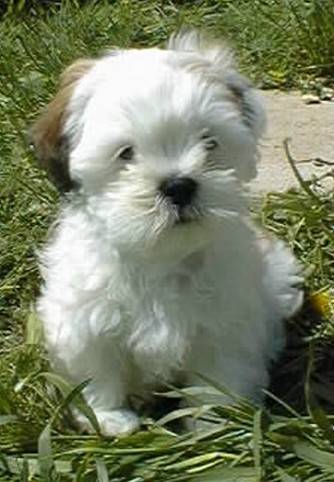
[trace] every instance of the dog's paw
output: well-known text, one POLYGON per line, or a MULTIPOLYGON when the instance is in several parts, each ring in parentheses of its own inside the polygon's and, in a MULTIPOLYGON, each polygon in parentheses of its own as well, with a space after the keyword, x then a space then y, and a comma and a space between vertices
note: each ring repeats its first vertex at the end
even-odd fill
MULTIPOLYGON (((116 410, 104 411, 96 411, 95 415, 100 427, 101 434, 107 436, 126 436, 138 430, 140 426, 140 421, 137 415, 132 411, 125 409, 114 409, 116 410)), ((91 424, 86 417, 78 416, 77 421, 82 430, 91 433, 95 432, 91 424)))
POLYGON ((302 305, 304 297, 303 286, 303 278, 300 266, 291 252, 282 241, 277 241, 271 244, 271 249, 265 253, 267 262, 267 274, 265 280, 266 285, 275 297, 276 301, 275 303, 280 312, 282 318, 288 319, 298 312, 302 305))
POLYGON ((100 426, 101 434, 108 436, 122 436, 130 434, 139 429, 140 423, 139 419, 135 413, 129 410, 125 409, 119 409, 117 410, 101 412, 96 413, 97 418, 100 426))

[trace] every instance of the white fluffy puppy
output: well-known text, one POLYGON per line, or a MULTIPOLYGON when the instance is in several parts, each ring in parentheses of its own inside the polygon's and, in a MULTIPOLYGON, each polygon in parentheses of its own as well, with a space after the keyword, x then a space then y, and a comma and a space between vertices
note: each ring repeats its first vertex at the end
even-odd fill
MULTIPOLYGON (((84 391, 85 398, 94 411, 103 433, 110 436, 130 433, 139 427, 139 417, 129 408, 129 397, 134 394, 145 397, 164 382, 193 384, 196 371, 222 383, 240 395, 255 401, 261 400, 261 389, 268 384, 268 367, 284 344, 282 321, 300 306, 299 271, 292 256, 282 243, 264 240, 249 220, 245 184, 256 175, 257 144, 265 123, 262 105, 246 81, 236 72, 229 52, 220 44, 207 42, 196 31, 172 37, 166 50, 154 49, 112 51, 99 59, 78 61, 63 73, 59 92, 35 125, 32 132, 38 155, 60 188, 68 193, 51 239, 41 258, 44 285, 38 307, 54 368, 74 384, 91 379, 84 391)), ((79 415, 80 425, 89 430, 89 422, 79 415)))

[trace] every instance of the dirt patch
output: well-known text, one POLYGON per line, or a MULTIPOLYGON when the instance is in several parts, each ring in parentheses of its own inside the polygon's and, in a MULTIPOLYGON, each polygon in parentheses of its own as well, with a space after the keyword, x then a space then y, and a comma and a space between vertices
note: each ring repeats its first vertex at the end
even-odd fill
MULTIPOLYGON (((261 143, 262 158, 259 167, 259 173, 257 179, 253 182, 252 187, 255 191, 283 191, 298 184, 287 161, 283 145, 284 138, 290 138, 290 148, 292 156, 299 161, 319 158, 327 162, 334 161, 334 102, 326 102, 308 105, 303 101, 300 94, 295 92, 286 93, 275 91, 263 91, 261 95, 266 105, 268 120, 267 132, 261 143)), ((316 161, 298 163, 299 168, 305 179, 309 179, 315 175, 321 175, 331 169, 328 165, 320 167, 316 161)), ((327 188, 334 187, 333 179, 326 181, 327 188)))

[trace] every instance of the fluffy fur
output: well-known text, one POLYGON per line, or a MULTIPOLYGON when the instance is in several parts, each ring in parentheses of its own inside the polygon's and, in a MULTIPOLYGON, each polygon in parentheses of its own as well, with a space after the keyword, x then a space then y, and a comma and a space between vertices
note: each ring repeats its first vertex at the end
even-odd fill
MULTIPOLYGON (((256 175, 257 145, 264 126, 263 108, 254 91, 236 71, 229 51, 219 44, 208 42, 195 32, 172 37, 166 50, 154 49, 111 51, 99 59, 78 61, 64 73, 58 93, 32 129, 38 155, 53 179, 66 196, 57 224, 41 257, 41 266, 44 282, 38 308, 54 368, 74 384, 91 379, 83 394, 95 413, 103 434, 118 435, 134 431, 139 425, 138 415, 129 409, 130 395, 149 396, 153 388, 165 382, 193 384, 196 371, 206 375, 254 402, 262 399, 261 389, 268 383, 268 368, 284 344, 282 320, 295 312, 301 303, 299 270, 291 254, 281 242, 266 240, 250 222, 245 184, 256 175), (187 180, 180 183, 172 181, 172 187, 164 190, 163 183, 170 180, 187 180), (189 196, 189 178, 197 191, 189 196)), ((202 401, 231 402, 220 395, 210 396, 203 390, 202 401)), ((78 414, 78 420, 84 429, 91 429, 87 420, 78 414)))

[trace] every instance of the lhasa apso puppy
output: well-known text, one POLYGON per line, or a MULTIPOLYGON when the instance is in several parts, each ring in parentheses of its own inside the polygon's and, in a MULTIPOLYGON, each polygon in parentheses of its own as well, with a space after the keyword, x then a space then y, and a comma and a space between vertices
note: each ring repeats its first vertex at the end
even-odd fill
MULTIPOLYGON (((37 154, 59 188, 66 193, 59 217, 48 244, 41 256, 41 269, 45 284, 37 306, 54 369, 75 385, 89 379, 83 395, 94 412, 103 435, 129 434, 140 426, 140 418, 130 407, 130 396, 148 397, 156 387, 167 383, 198 384, 196 372, 213 379, 243 397, 258 402, 268 382, 268 369, 284 344, 282 320, 292 315, 301 304, 300 273, 293 257, 283 243, 266 239, 252 224, 249 218, 246 184, 255 176, 259 140, 265 124, 263 108, 255 92, 235 68, 230 52, 217 42, 208 41, 195 31, 171 37, 166 49, 114 50, 95 60, 79 60, 67 69, 61 78, 60 89, 32 129, 37 154)), ((232 403, 228 396, 210 394, 203 388, 202 402, 232 403)), ((85 430, 93 429, 82 414, 77 414, 78 421, 85 430)))

